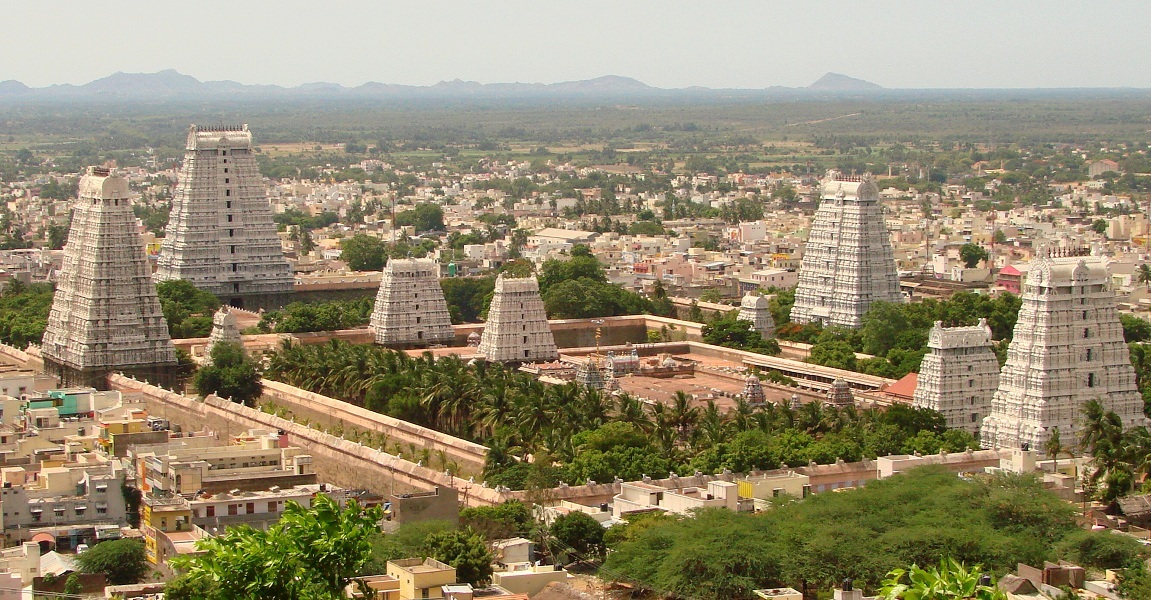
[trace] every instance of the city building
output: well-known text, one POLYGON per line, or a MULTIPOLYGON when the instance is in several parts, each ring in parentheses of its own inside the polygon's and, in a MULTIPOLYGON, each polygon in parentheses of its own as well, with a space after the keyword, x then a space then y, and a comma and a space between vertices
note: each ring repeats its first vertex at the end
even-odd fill
POLYGON ((1033 261, 1025 279, 1020 312, 990 412, 981 429, 981 441, 986 448, 998 447, 1043 449, 1053 430, 1057 427, 1064 445, 1073 446, 1083 427, 1081 409, 1088 401, 1098 400, 1106 410, 1116 412, 1125 428, 1143 423, 1143 401, 1136 387, 1135 374, 1116 309, 1114 292, 1107 265, 1097 257, 1066 256, 1052 257, 1044 255, 1033 261))
POLYGON ((377 344, 391 346, 425 346, 431 344, 450 344, 455 338, 446 301, 438 279, 439 270, 435 261, 423 259, 391 259, 383 270, 382 278, 371 318, 371 325, 377 344))
POLYGON ((13 547, 0 550, 0 587, 6 588, 0 595, 0 600, 19 600, 24 597, 21 588, 26 585, 31 585, 34 578, 40 576, 40 570, 41 548, 39 543, 30 541, 13 547))
POLYGON ((104 387, 103 375, 110 371, 125 371, 164 381, 177 361, 140 237, 135 226, 127 179, 102 168, 92 167, 81 180, 56 291, 42 342, 42 350, 46 369, 60 376, 65 384, 104 387))
POLYGON ((913 398, 914 406, 939 411, 946 419, 948 428, 961 429, 977 435, 984 418, 990 413, 991 399, 999 384, 999 363, 992 346, 991 331, 984 318, 977 325, 968 327, 944 327, 937 321, 929 333, 928 352, 922 361, 913 398))
POLYGON ((761 335, 765 340, 774 336, 774 328, 775 324, 769 308, 769 302, 767 298, 753 292, 749 292, 742 298, 738 319, 751 323, 751 329, 761 335))
POLYGON ((810 478, 806 475, 790 470, 786 471, 777 471, 751 476, 741 479, 737 479, 739 497, 752 499, 755 508, 760 510, 769 508, 771 498, 778 498, 785 495, 795 498, 803 498, 811 494, 810 478))
POLYGON ((659 510, 675 514, 686 515, 696 508, 715 507, 724 508, 734 511, 739 510, 739 501, 738 484, 721 480, 708 482, 706 488, 692 487, 669 489, 645 482, 627 482, 620 484, 620 493, 614 496, 612 506, 614 519, 626 518, 629 513, 659 510))
POLYGON ((126 474, 116 461, 101 462, 89 456, 92 462, 70 462, 55 466, 45 466, 41 462, 38 470, 21 466, 11 466, 0 469, 3 485, 0 491, 0 503, 4 508, 2 523, 4 534, 9 541, 45 540, 60 548, 74 548, 81 542, 91 542, 94 537, 94 526, 98 524, 122 525, 126 523, 126 504, 120 488, 126 474), (88 529, 90 534, 81 534, 80 529, 88 529))
POLYGON ((449 487, 437 487, 430 491, 396 494, 389 495, 387 500, 390 507, 390 520, 401 526, 406 523, 432 520, 449 522, 454 525, 459 523, 459 503, 457 490, 449 487))
POLYGON ((511 278, 502 274, 497 277, 494 294, 478 350, 489 362, 534 362, 554 360, 558 357, 557 347, 549 325, 536 278, 532 276, 524 278, 511 278))
POLYGON ((872 303, 880 301, 902 302, 896 265, 883 211, 879 203, 878 190, 870 176, 848 176, 832 171, 821 185, 821 202, 813 221, 800 268, 791 319, 798 323, 816 322, 825 325, 858 328, 872 303))
POLYGON ((294 279, 277 235, 265 189, 252 149, 252 136, 247 126, 199 127, 192 125, 188 132, 185 157, 173 198, 171 213, 155 274, 157 281, 182 279, 218 296, 232 306, 279 307, 292 291, 294 279))
POLYGON ((191 495, 199 492, 216 494, 234 490, 257 491, 317 483, 311 455, 306 454, 298 447, 290 445, 286 434, 256 430, 234 438, 224 445, 213 437, 208 436, 175 438, 165 443, 135 446, 129 453, 135 468, 138 486, 143 493, 158 495, 191 495))
POLYGON ((392 561, 387 562, 387 575, 399 581, 399 599, 404 600, 422 598, 444 598, 444 592, 442 588, 456 583, 456 575, 455 568, 431 558, 412 558, 392 561))
POLYGON ((494 571, 491 582, 513 594, 523 594, 527 596, 535 596, 551 583, 556 582, 566 582, 569 576, 567 571, 556 565, 536 565, 527 561, 516 563, 508 563, 506 569, 494 571))

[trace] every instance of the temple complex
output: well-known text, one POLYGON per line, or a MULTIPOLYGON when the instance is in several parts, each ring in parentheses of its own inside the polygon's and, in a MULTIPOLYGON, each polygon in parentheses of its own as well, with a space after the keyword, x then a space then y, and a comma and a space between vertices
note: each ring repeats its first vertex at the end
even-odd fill
POLYGON ((737 319, 751 322, 751 330, 758 332, 765 340, 774 337, 774 321, 770 311, 768 299, 756 293, 750 292, 743 297, 737 319))
POLYGON ((242 337, 235 317, 232 313, 229 306, 223 306, 213 315, 213 326, 205 349, 204 364, 211 364, 211 351, 217 345, 223 343, 233 343, 242 346, 242 337))
POLYGON ((446 301, 438 279, 439 270, 435 261, 424 259, 391 259, 383 270, 382 278, 370 322, 377 344, 400 347, 425 346, 431 344, 450 344, 455 338, 446 301))
POLYGON ((980 439, 985 448, 999 447, 1043 449, 1053 429, 1057 427, 1064 445, 1072 446, 1082 430, 1081 409, 1089 400, 1099 400, 1106 410, 1116 412, 1125 427, 1144 423, 1142 399, 1136 387, 1135 374, 1118 316, 1109 268, 1100 258, 1079 256, 1041 256, 1032 262, 1023 286, 1022 305, 997 390, 993 397, 990 414, 983 422, 980 439))
POLYGON ((59 375, 64 385, 87 385, 104 389, 103 376, 110 371, 122 371, 162 382, 177 362, 175 349, 171 341, 131 205, 128 180, 105 169, 93 167, 81 179, 53 302, 42 341, 42 352, 47 370, 59 375))
POLYGON ((816 322, 826 326, 860 327, 864 316, 874 301, 903 302, 889 235, 875 184, 869 176, 847 176, 833 171, 821 184, 821 202, 813 221, 800 268, 791 319, 798 323, 816 322))
POLYGON ((497 278, 487 320, 477 352, 490 361, 501 362, 531 362, 555 360, 558 356, 557 348, 546 315, 545 309, 540 295, 538 282, 534 276, 523 278, 511 278, 501 274, 497 278))
POLYGON ((198 127, 194 125, 189 128, 183 166, 179 173, 170 216, 155 276, 157 281, 183 279, 235 306, 278 308, 285 303, 293 288, 294 278, 278 238, 264 187, 252 149, 252 137, 247 127, 198 127))
POLYGON ((992 398, 999 384, 999 363, 992 346, 991 331, 984 318, 977 325, 966 327, 944 327, 937 321, 929 333, 928 352, 921 364, 913 400, 915 406, 939 411, 945 418, 948 428, 962 429, 977 435, 984 419, 990 412, 992 398))

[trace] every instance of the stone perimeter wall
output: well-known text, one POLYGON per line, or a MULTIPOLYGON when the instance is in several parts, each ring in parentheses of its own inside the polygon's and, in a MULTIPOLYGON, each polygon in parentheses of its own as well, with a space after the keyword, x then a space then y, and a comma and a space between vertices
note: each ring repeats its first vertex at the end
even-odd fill
POLYGON ((389 443, 401 442, 405 444, 414 444, 417 449, 427 449, 434 453, 440 451, 445 452, 448 458, 459 463, 463 474, 477 474, 482 471, 488 451, 487 447, 369 410, 329 397, 297 388, 277 381, 265 379, 262 402, 270 402, 291 412, 296 419, 305 419, 329 428, 337 425, 346 432, 351 428, 388 435, 389 443))
POLYGON ((34 344, 30 345, 27 351, 5 344, 0 343, 0 359, 12 363, 21 368, 30 369, 37 371, 43 371, 44 367, 44 363, 39 354, 39 346, 34 344))
POLYGON ((468 488, 464 501, 469 505, 495 505, 513 496, 474 484, 468 485, 466 481, 394 456, 264 412, 212 396, 201 401, 118 374, 108 376, 109 386, 124 393, 134 393, 146 404, 149 414, 166 419, 190 431, 208 427, 224 438, 253 429, 285 430, 293 444, 302 448, 313 457, 313 464, 320 479, 350 489, 367 489, 380 494, 396 494, 427 491, 437 487, 468 488))

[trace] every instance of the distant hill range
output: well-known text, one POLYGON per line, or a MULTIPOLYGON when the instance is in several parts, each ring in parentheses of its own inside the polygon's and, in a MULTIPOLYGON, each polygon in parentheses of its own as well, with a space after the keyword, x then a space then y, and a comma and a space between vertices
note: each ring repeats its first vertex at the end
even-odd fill
POLYGON ((867 81, 835 73, 828 73, 807 87, 794 88, 778 86, 758 89, 717 89, 701 87, 674 89, 657 88, 632 78, 617 76, 605 76, 587 80, 552 83, 482 83, 458 80, 443 81, 428 87, 370 82, 352 88, 333 83, 319 82, 290 87, 242 84, 232 81, 202 81, 174 70, 165 70, 154 73, 117 73, 79 86, 68 84, 32 88, 16 80, 0 81, 0 102, 33 102, 218 101, 295 99, 328 100, 340 99, 363 100, 455 100, 478 99, 509 100, 523 99, 587 100, 721 101, 830 96, 865 98, 889 98, 913 96, 947 97, 956 96, 1028 97, 1058 95, 1145 95, 1147 90, 1123 89, 935 90, 888 89, 867 81))
POLYGON ((810 90, 835 91, 854 91, 877 90, 884 89, 880 85, 863 80, 836 73, 829 72, 806 88, 810 90))
POLYGON ((243 84, 232 81, 202 81, 174 70, 165 70, 154 73, 118 73, 81 85, 63 84, 34 89, 16 80, 0 81, 0 99, 71 100, 102 99, 116 100, 205 99, 228 97, 269 98, 283 97, 406 98, 582 98, 712 96, 716 97, 798 93, 878 90, 880 86, 831 72, 807 88, 774 87, 748 90, 702 88, 666 89, 653 87, 632 78, 611 75, 585 80, 549 84, 533 83, 482 83, 461 80, 445 81, 429 86, 416 86, 370 82, 354 87, 322 82, 304 84, 294 87, 243 84))

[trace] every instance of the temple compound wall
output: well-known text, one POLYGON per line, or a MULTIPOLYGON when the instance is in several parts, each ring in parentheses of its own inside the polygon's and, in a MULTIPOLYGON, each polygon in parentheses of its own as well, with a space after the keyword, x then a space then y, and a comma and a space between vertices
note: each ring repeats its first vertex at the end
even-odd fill
POLYGON ((171 341, 131 206, 129 185, 126 179, 105 169, 93 167, 81 179, 56 290, 41 345, 46 370, 61 377, 63 385, 92 385, 110 371, 135 371, 156 380, 171 374, 177 362, 175 348, 171 341))
POLYGON ((1083 430, 1082 408, 1089 401, 1098 400, 1107 411, 1115 411, 1126 427, 1144 424, 1143 401, 1136 387, 1135 374, 1119 320, 1108 267, 1101 258, 1079 256, 1041 257, 1032 262, 1023 286, 1022 305, 989 416, 984 420, 981 435, 983 446, 1043 450, 1053 430, 1058 427, 1062 443, 1070 447, 1083 430))
POLYGON ((212 396, 201 400, 189 397, 119 375, 109 375, 109 386, 146 405, 149 415, 163 418, 189 431, 198 431, 206 427, 223 439, 255 429, 278 430, 288 434, 293 443, 311 455, 317 473, 322 480, 350 489, 367 489, 380 494, 398 494, 428 491, 440 487, 466 489, 463 500, 470 505, 492 505, 502 503, 508 496, 443 472, 355 442, 255 409, 212 396))
POLYGON ((990 326, 981 318, 978 325, 966 327, 944 327, 937 321, 929 333, 928 352, 922 361, 913 400, 915 406, 940 412, 946 420, 948 428, 961 429, 977 435, 984 419, 990 412, 992 398, 999 384, 999 363, 993 349, 990 326))
POLYGON ((821 184, 821 203, 815 215, 802 259, 791 317, 797 323, 817 322, 826 326, 861 327, 863 317, 874 301, 902 302, 897 271, 886 223, 879 201, 877 187, 869 176, 847 176, 833 171, 821 184))
POLYGON ((282 250, 263 183, 252 149, 252 136, 247 126, 199 127, 192 125, 188 132, 185 156, 172 202, 172 208, 155 275, 157 281, 183 279, 235 306, 254 308, 245 298, 257 299, 262 307, 286 304, 294 284, 294 277, 282 250))

